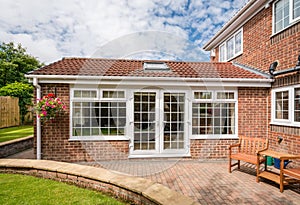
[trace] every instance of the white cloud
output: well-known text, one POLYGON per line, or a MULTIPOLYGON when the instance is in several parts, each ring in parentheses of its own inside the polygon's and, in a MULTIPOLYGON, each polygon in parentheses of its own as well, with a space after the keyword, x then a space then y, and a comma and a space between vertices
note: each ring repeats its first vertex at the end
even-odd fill
MULTIPOLYGON (((11 41, 22 44, 33 55, 37 57, 42 61, 48 63, 66 56, 92 56, 101 47, 107 43, 120 40, 140 32, 144 33, 156 31, 163 33, 166 32, 178 38, 183 39, 182 42, 171 41, 154 41, 148 35, 149 39, 142 38, 132 39, 125 45, 132 49, 136 46, 130 44, 147 45, 148 42, 159 43, 159 45, 148 45, 151 48, 160 49, 166 47, 164 51, 154 50, 155 55, 149 55, 145 48, 145 56, 157 56, 157 54, 166 52, 183 60, 208 60, 208 56, 201 49, 201 45, 211 37, 247 0, 239 0, 225 1, 221 0, 211 1, 205 1, 195 0, 190 2, 186 1, 134 0, 128 0, 124 1, 116 0, 91 0, 87 1, 75 0, 66 0, 62 1, 54 0, 50 1, 46 0, 0 0, 1 9, 0 18, 0 41, 6 42, 11 41)), ((125 54, 122 56, 130 56, 130 53, 125 54)), ((139 53, 138 57, 143 56, 139 53)), ((115 56, 119 55, 118 51, 115 56)))

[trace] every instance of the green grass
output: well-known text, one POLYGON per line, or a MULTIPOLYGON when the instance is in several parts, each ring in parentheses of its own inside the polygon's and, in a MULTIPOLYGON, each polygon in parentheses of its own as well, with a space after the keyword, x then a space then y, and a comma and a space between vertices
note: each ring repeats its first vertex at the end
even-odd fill
POLYGON ((21 205, 41 204, 52 205, 57 204, 61 205, 70 204, 92 204, 119 205, 124 204, 111 197, 95 191, 85 189, 59 182, 46 179, 36 178, 31 176, 27 176, 15 174, 0 174, 0 205, 10 205, 14 204, 16 205, 23 204, 21 205))
POLYGON ((20 138, 25 137, 32 135, 33 135, 33 126, 27 125, 25 126, 20 126, 16 127, 4 128, 0 129, 0 142, 3 142, 11 140, 20 138))

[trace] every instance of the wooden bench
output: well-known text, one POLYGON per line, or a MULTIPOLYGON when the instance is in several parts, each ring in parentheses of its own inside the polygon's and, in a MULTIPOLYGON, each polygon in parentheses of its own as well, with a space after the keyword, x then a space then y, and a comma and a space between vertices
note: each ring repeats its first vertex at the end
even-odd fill
POLYGON ((280 167, 281 171, 280 176, 280 192, 283 192, 284 188, 284 185, 288 183, 286 183, 285 182, 289 181, 286 179, 288 178, 292 178, 300 180, 300 167, 295 168, 291 168, 283 169, 283 164, 284 160, 295 159, 300 159, 300 155, 294 157, 293 158, 289 157, 283 157, 282 156, 281 161, 282 159, 280 167))
POLYGON ((256 165, 256 170, 258 175, 259 171, 259 166, 265 161, 265 157, 259 157, 258 159, 257 155, 259 151, 267 150, 268 148, 268 139, 258 138, 247 137, 241 136, 243 137, 239 137, 239 143, 235 144, 229 146, 229 173, 231 173, 231 169, 232 167, 237 165, 239 170, 240 168, 240 161, 242 161, 250 163, 256 165), (233 164, 232 165, 232 160, 237 160, 237 162, 233 164))

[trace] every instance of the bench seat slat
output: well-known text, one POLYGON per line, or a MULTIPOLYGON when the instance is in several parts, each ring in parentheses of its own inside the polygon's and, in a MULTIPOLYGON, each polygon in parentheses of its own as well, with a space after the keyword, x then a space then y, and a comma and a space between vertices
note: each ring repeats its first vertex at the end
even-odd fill
MULTIPOLYGON (((232 153, 231 158, 237 160, 241 160, 245 162, 247 162, 253 164, 257 164, 257 156, 243 153, 235 153, 237 154, 233 154, 232 153)), ((263 163, 265 161, 264 157, 261 157, 260 159, 260 163, 263 163)))

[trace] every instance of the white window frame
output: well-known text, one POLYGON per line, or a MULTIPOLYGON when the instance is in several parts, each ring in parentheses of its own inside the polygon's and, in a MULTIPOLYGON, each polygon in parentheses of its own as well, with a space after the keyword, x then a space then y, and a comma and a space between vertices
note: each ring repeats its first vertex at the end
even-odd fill
POLYGON ((295 116, 294 110, 295 102, 295 95, 294 91, 296 88, 300 88, 300 86, 298 85, 293 85, 295 86, 291 86, 273 89, 271 92, 271 124, 278 125, 287 126, 300 127, 300 122, 297 122, 294 120, 295 116), (289 97, 289 106, 288 119, 276 119, 276 93, 278 92, 282 92, 284 91, 288 91, 289 97))
POLYGON ((192 123, 191 123, 190 130, 191 136, 190 134, 190 139, 238 139, 238 91, 236 90, 195 90, 194 89, 192 98, 190 108, 191 106, 190 113, 191 111, 190 117, 191 115, 191 122, 193 121, 193 111, 192 107, 193 103, 233 103, 236 105, 234 106, 235 112, 234 116, 235 120, 235 127, 234 134, 205 134, 201 135, 197 134, 193 134, 192 130, 193 126, 192 123), (212 98, 210 99, 194 99, 194 93, 197 92, 211 92, 212 94, 212 98), (217 99, 217 93, 219 93, 220 92, 230 92, 234 93, 234 99, 217 99))
POLYGON ((122 101, 126 100, 126 90, 120 89, 100 89, 100 101, 104 101, 111 100, 118 101, 118 100, 122 101), (103 93, 104 91, 115 92, 120 92, 118 91, 124 92, 124 98, 113 98, 115 97, 111 98, 105 98, 103 97, 103 93))
POLYGON ((300 16, 299 16, 295 18, 293 17, 294 7, 293 6, 294 0, 291 0, 290 3, 289 7, 290 5, 289 11, 290 9, 290 17, 289 15, 290 19, 290 22, 295 22, 299 20, 300 20, 300 16))
POLYGON ((300 20, 300 16, 295 18, 293 18, 293 4, 294 0, 289 0, 289 25, 281 29, 282 30, 275 31, 275 4, 283 0, 278 0, 274 2, 272 6, 272 35, 274 35, 281 32, 281 31, 285 30, 291 26, 293 25, 300 20))
POLYGON ((99 99, 99 90, 96 88, 72 88, 70 93, 71 99, 82 100, 84 99, 89 100, 95 100, 99 99), (74 94, 75 91, 96 91, 96 98, 87 98, 75 97, 74 94))
POLYGON ((219 60, 220 62, 224 62, 229 61, 235 58, 243 53, 243 28, 240 29, 232 35, 227 38, 221 45, 220 43, 219 50, 219 60), (227 58, 227 52, 228 54, 227 48, 227 44, 229 40, 230 40, 233 39, 233 56, 229 58, 227 58), (236 52, 236 37, 240 32, 241 34, 241 50, 238 52, 236 52), (223 47, 224 45, 224 54, 222 55, 222 51, 221 47, 223 47), (223 56, 225 57, 223 58, 222 56, 223 56))
POLYGON ((72 123, 73 111, 73 102, 104 102, 108 101, 121 102, 125 102, 126 104, 126 111, 128 111, 128 105, 127 101, 126 90, 118 89, 108 89, 88 88, 71 88, 70 91, 70 125, 69 123, 70 133, 69 131, 70 136, 69 141, 101 141, 106 140, 104 141, 111 140, 129 140, 127 126, 128 128, 128 121, 129 121, 127 113, 126 114, 126 124, 124 127, 124 135, 105 135, 77 136, 73 136, 73 127, 72 123), (79 91, 77 90, 88 91, 96 91, 98 97, 94 98, 78 98, 74 97, 74 91, 79 91), (124 91, 124 98, 102 98, 102 95, 103 91, 124 91))

